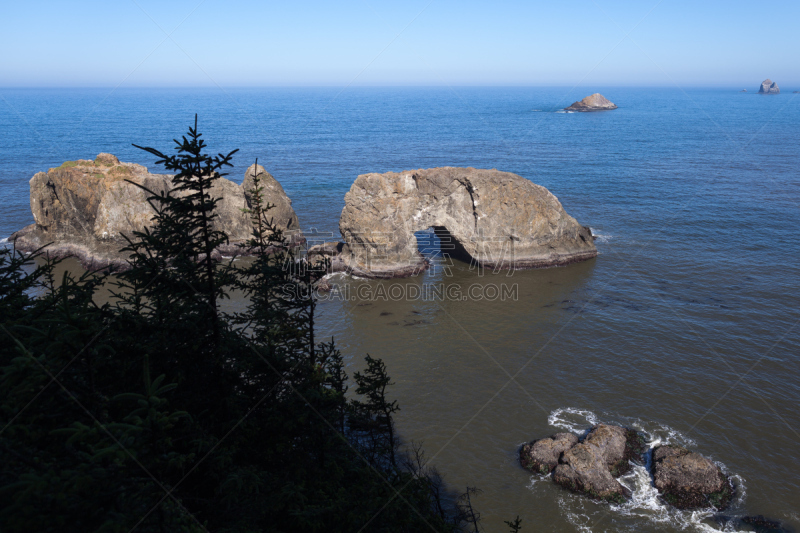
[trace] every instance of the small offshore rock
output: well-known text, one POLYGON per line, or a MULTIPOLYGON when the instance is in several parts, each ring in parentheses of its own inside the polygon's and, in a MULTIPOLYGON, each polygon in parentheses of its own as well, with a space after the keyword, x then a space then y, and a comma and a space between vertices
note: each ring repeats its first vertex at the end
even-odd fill
POLYGON ((762 515, 758 515, 756 516, 746 516, 741 519, 742 522, 752 527, 757 533, 780 532, 788 531, 783 528, 780 522, 766 518, 762 515))
POLYGON ((556 467, 562 454, 578 443, 579 439, 574 433, 558 433, 550 437, 536 440, 522 446, 520 450, 520 463, 523 468, 535 473, 548 474, 553 471, 556 467))
POLYGON ((333 287, 331 283, 328 275, 321 278, 316 284, 315 289, 316 287, 317 292, 324 293, 330 292, 333 287))
POLYGON ((324 256, 336 256, 340 254, 345 244, 341 242, 325 242, 325 243, 316 245, 309 248, 307 254, 309 256, 319 255, 324 256))
POLYGON ((599 447, 590 443, 584 442, 574 446, 562 455, 560 464, 556 467, 553 473, 553 479, 555 483, 572 491, 583 493, 593 498, 620 503, 627 497, 627 491, 611 474, 602 451, 599 447))
POLYGON ((762 82, 758 92, 761 94, 779 94, 780 90, 776 83, 769 79, 767 79, 762 82))
POLYGON ((615 104, 611 102, 599 93, 595 93, 579 101, 574 102, 574 103, 565 109, 569 111, 578 111, 582 112, 591 111, 612 110, 618 108, 615 104))
POLYGON ((613 477, 617 477, 626 473, 631 469, 630 461, 643 462, 643 454, 646 448, 645 438, 636 431, 620 426, 601 424, 595 426, 584 441, 599 448, 613 477))
POLYGON ((691 509, 712 506, 718 509, 726 508, 732 497, 733 491, 730 481, 722 472, 720 467, 707 458, 699 454, 677 446, 667 445, 656 448, 653 453, 652 470, 655 485, 666 502, 680 509, 691 509))

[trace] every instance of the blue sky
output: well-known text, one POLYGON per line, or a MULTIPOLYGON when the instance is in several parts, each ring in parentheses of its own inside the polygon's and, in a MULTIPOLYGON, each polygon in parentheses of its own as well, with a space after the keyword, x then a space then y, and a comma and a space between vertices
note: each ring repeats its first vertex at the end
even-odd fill
POLYGON ((647 1, 581 0, 569 2, 507 1, 483 2, 441 0, 294 2, 195 0, 158 1, 148 0, 57 1, 4 2, 0 50, 0 86, 55 87, 257 86, 354 85, 512 85, 545 86, 584 85, 730 86, 754 89, 767 76, 784 86, 800 86, 798 25, 800 1, 647 1))

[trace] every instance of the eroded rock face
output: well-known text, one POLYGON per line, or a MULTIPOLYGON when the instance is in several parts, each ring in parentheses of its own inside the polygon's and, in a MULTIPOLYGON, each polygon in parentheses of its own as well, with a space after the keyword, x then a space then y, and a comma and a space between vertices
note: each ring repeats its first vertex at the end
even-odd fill
POLYGON ((340 220, 340 230, 345 242, 340 257, 349 272, 366 277, 383 278, 414 275, 428 266, 418 251, 415 232, 433 227, 441 239, 442 252, 490 268, 529 268, 558 266, 595 257, 597 253, 590 231, 566 213, 556 197, 544 188, 512 173, 470 168, 443 167, 423 170, 366 174, 358 177, 345 197, 345 205, 340 220))
POLYGON ((762 82, 758 92, 762 94, 779 94, 780 90, 776 83, 769 79, 767 79, 762 82))
MULTIPOLYGON (((267 213, 268 217, 272 219, 274 224, 289 234, 296 235, 299 231, 299 221, 292 207, 292 203, 279 182, 260 165, 251 165, 245 173, 245 178, 241 186, 248 207, 252 207, 253 201, 250 192, 253 188, 254 178, 257 172, 263 192, 262 204, 269 204, 273 206, 267 213)), ((251 230, 249 225, 247 229, 248 237, 251 230)))
POLYGON ((617 109, 616 105, 608 100, 602 95, 598 93, 595 93, 579 101, 575 102, 565 109, 571 111, 581 111, 579 112, 610 110, 617 109))
POLYGON ((562 454, 577 444, 579 440, 576 434, 570 433, 558 433, 550 437, 533 441, 531 443, 523 445, 520 451, 520 464, 525 468, 536 473, 547 474, 553 471, 556 467, 562 454))
POLYGON ((553 472, 553 479, 555 483, 572 491, 585 493, 593 498, 618 502, 623 500, 626 496, 625 488, 617 482, 611 474, 602 450, 597 446, 587 442, 583 442, 574 446, 563 454, 560 462, 553 472))
MULTIPOLYGON (((134 232, 143 230, 151 224, 153 210, 147 201, 148 194, 134 184, 143 186, 157 194, 168 191, 172 188, 172 175, 149 174, 146 167, 131 163, 122 163, 112 154, 99 154, 95 160, 80 160, 66 162, 59 167, 38 173, 30 180, 31 208, 35 223, 12 235, 16 247, 23 251, 32 251, 47 245, 46 253, 52 257, 76 256, 86 267, 99 268, 110 266, 125 268, 127 258, 118 251, 128 243, 123 236, 133 237, 134 232)), ((245 191, 248 186, 252 187, 252 165, 242 187, 222 177, 217 180, 210 194, 218 199, 216 227, 228 234, 231 244, 221 253, 241 253, 239 245, 249 238, 252 232, 249 217, 241 210, 252 206, 245 191)), ((291 209, 291 203, 278 183, 259 166, 264 175, 264 202, 278 205, 270 214, 275 213, 275 223, 288 234, 291 241, 301 239, 296 216, 291 209)))
POLYGON ((653 452, 652 471, 655 485, 666 502, 680 509, 701 508, 711 506, 721 509, 727 506, 733 494, 733 490, 729 480, 717 465, 707 458, 697 453, 675 446, 668 446, 657 447, 653 452))

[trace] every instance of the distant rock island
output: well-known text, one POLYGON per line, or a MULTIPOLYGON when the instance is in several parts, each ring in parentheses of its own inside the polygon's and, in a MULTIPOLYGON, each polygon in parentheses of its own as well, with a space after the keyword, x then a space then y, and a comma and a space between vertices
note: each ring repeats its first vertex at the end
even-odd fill
POLYGON ((597 111, 617 109, 617 106, 602 95, 598 93, 596 93, 574 103, 565 109, 569 111, 578 111, 582 112, 597 111))
POLYGON ((779 94, 780 90, 776 83, 771 81, 770 79, 767 79, 762 82, 758 92, 761 94, 779 94))
MULTIPOLYGON (((147 201, 147 193, 134 184, 141 185, 158 194, 172 189, 172 175, 149 174, 147 167, 132 163, 122 163, 113 154, 101 153, 93 160, 67 161, 60 166, 34 175, 30 182, 30 203, 35 222, 12 235, 10 239, 20 251, 31 252, 44 247, 44 254, 53 257, 75 256, 86 268, 127 267, 127 257, 119 251, 128 244, 124 237, 134 238, 133 233, 149 227, 154 211, 147 201)), ((216 251, 226 255, 242 255, 242 244, 251 237, 252 226, 248 216, 242 210, 251 206, 250 190, 253 185, 253 177, 258 171, 263 188, 264 202, 276 205, 268 213, 291 241, 302 241, 298 221, 289 199, 279 183, 260 166, 252 165, 247 171, 242 186, 220 177, 209 194, 218 199, 216 227, 228 235, 230 243, 216 251)))

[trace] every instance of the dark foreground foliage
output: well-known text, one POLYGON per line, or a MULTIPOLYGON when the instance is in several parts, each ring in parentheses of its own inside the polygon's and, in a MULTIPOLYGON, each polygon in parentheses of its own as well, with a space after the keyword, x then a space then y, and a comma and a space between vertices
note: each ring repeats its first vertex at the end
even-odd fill
POLYGON ((315 340, 313 286, 320 270, 296 259, 290 249, 272 253, 285 239, 270 221, 258 180, 252 195, 253 238, 248 246, 256 259, 239 268, 213 259, 213 251, 226 237, 214 229, 215 202, 208 192, 232 154, 209 157, 195 124, 172 157, 148 148, 176 177, 173 193, 149 196, 157 215, 152 229, 130 236, 131 270, 112 276, 107 273, 66 274, 55 280, 56 262, 0 249, 0 529, 5 532, 143 532, 212 531, 216 532, 455 531, 465 523, 465 513, 452 506, 438 474, 426 465, 418 445, 404 451, 393 428, 392 415, 399 407, 385 395, 390 381, 384 363, 368 356, 365 370, 355 373, 350 394, 341 354, 332 343, 315 340), (248 308, 233 314, 220 305, 233 290, 247 295, 248 308), (99 304, 98 290, 113 285, 112 297, 99 304))

